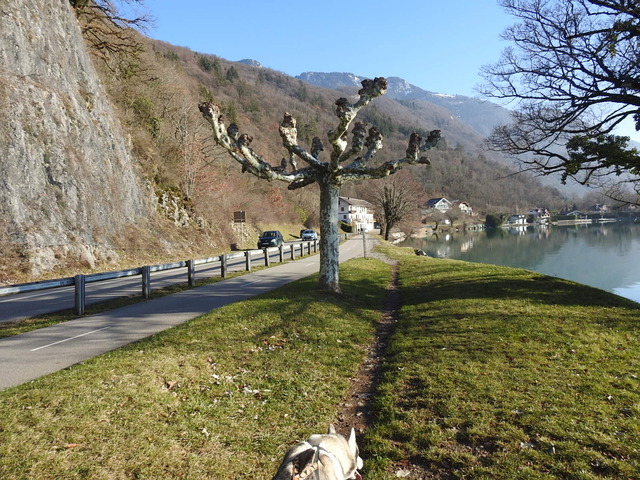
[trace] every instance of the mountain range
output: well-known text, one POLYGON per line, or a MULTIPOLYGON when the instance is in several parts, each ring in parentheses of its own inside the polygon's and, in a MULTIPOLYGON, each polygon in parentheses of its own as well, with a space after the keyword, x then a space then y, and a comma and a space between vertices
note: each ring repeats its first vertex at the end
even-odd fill
MULTIPOLYGON (((418 110, 423 101, 443 108, 449 111, 453 117, 470 126, 482 137, 487 137, 496 125, 510 123, 511 115, 508 110, 491 102, 461 95, 452 95, 430 92, 414 85, 399 77, 387 77, 388 85, 386 96, 392 98, 409 107, 418 110)), ((305 72, 295 77, 305 82, 326 88, 337 90, 353 88, 360 88, 362 80, 366 78, 350 73, 339 73, 305 72)))
MULTIPOLYGON (((488 137, 495 126, 511 122, 511 115, 510 111, 494 103, 476 98, 460 95, 445 94, 428 91, 410 83, 399 77, 392 76, 387 78, 388 88, 385 96, 396 100, 400 103, 416 111, 424 110, 434 105, 445 109, 451 117, 473 128, 476 134, 484 138, 488 137)), ((300 80, 313 85, 328 89, 353 93, 361 87, 361 83, 366 77, 346 72, 304 72, 294 77, 300 80)), ((238 62, 256 68, 265 68, 259 61, 252 59, 243 59, 238 62)))

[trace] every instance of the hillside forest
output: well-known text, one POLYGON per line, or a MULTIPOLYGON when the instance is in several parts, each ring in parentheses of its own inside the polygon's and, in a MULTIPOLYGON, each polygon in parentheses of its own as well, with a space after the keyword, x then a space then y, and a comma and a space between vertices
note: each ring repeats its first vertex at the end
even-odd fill
MULTIPOLYGON (((135 59, 127 58, 128 75, 101 68, 113 100, 118 107, 126 128, 130 132, 135 153, 148 179, 152 181, 159 196, 166 192, 177 194, 187 208, 224 233, 234 210, 245 210, 248 222, 256 226, 272 223, 304 223, 311 227, 317 226, 317 193, 313 187, 293 192, 288 191, 285 185, 271 184, 241 173, 239 165, 212 143, 209 127, 202 119, 196 105, 203 100, 222 105, 228 123, 235 122, 255 139, 251 146, 277 167, 285 153, 277 130, 284 112, 290 112, 298 121, 298 135, 302 143, 309 147, 314 136, 323 136, 335 126, 334 103, 343 93, 316 87, 284 74, 262 67, 255 67, 141 37, 144 48, 135 59)), ((408 136, 412 131, 425 132, 435 128, 443 128, 443 139, 437 149, 430 152, 432 167, 408 167, 408 180, 418 182, 424 193, 423 200, 438 196, 465 200, 481 212, 506 212, 538 205, 560 208, 567 202, 557 190, 541 186, 537 179, 523 174, 513 175, 514 171, 482 150, 482 145, 468 146, 447 139, 460 136, 460 132, 438 126, 436 117, 431 120, 398 102, 383 97, 375 100, 362 114, 368 124, 377 126, 385 137, 385 149, 379 154, 382 161, 401 156, 408 136)), ((346 184, 342 195, 370 199, 376 181, 346 184)))
MULTIPOLYGON (((286 111, 298 120, 298 140, 309 148, 314 135, 326 139, 326 132, 335 126, 334 104, 338 98, 350 93, 318 87, 252 62, 236 62, 147 38, 134 30, 128 30, 129 42, 124 48, 104 48, 113 32, 93 29, 86 18, 78 14, 86 44, 77 48, 87 48, 121 124, 139 173, 156 207, 145 223, 130 227, 129 234, 108 240, 114 253, 89 262, 77 257, 58 258, 51 264, 36 270, 19 248, 3 237, 6 262, 0 272, 1 284, 59 275, 72 269, 102 270, 154 261, 168 261, 229 251, 231 244, 252 249, 259 230, 284 225, 318 227, 318 189, 313 185, 290 192, 285 184, 271 183, 241 172, 240 166, 213 142, 210 128, 197 109, 200 102, 210 101, 222 106, 227 124, 234 122, 254 139, 251 147, 276 167, 286 153, 278 133, 278 125, 286 111), (241 229, 233 223, 233 211, 245 210, 247 223, 241 229)), ((383 96, 364 109, 362 120, 377 127, 384 136, 384 148, 378 155, 379 162, 403 156, 410 133, 442 129, 443 142, 429 152, 431 166, 411 166, 398 173, 404 183, 418 190, 418 205, 438 196, 469 202, 481 221, 486 214, 522 212, 534 207, 559 209, 579 201, 524 173, 517 174, 505 159, 483 149, 481 136, 441 107, 425 102, 400 101, 383 96)), ((373 200, 377 180, 345 184, 340 195, 373 200)), ((216 38, 212 35, 211 50, 215 51, 216 38)))

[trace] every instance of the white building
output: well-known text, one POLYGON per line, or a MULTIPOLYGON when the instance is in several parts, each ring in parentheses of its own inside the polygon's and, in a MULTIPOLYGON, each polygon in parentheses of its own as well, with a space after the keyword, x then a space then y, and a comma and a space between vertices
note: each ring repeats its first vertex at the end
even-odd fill
POLYGON ((439 197, 437 198, 432 198, 424 205, 428 208, 432 208, 443 212, 452 209, 452 202, 443 197, 439 197))
POLYGON ((515 215, 511 215, 508 219, 506 223, 507 225, 514 226, 522 226, 527 225, 527 216, 522 214, 517 214, 515 215))
POLYGON ((591 213, 604 213, 608 211, 608 207, 606 205, 600 204, 596 204, 590 207, 589 207, 588 211, 591 213))
POLYGON ((550 219, 550 212, 545 208, 533 208, 528 213, 533 219, 535 223, 545 224, 549 223, 550 219))
POLYGON ((469 203, 462 201, 457 201, 453 202, 455 206, 457 206, 462 213, 466 215, 471 215, 473 214, 473 210, 469 203))
POLYGON ((374 227, 374 207, 371 203, 361 199, 357 199, 349 197, 339 197, 338 214, 338 220, 354 226, 354 231, 367 230, 372 230, 374 227))

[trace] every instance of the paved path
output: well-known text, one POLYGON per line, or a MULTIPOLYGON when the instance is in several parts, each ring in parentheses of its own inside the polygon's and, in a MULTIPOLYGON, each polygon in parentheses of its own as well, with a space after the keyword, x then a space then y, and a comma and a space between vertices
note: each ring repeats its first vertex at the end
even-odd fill
MULTIPOLYGON (((319 255, 314 255, 252 273, 174 294, 138 303, 107 312, 78 319, 0 340, 0 390, 27 382, 152 335, 166 329, 197 317, 219 307, 263 293, 317 272, 319 268, 319 255)), ((361 236, 342 243, 340 250, 340 262, 363 255, 363 242, 361 236)), ((369 239, 366 244, 370 247, 373 242, 369 239)))

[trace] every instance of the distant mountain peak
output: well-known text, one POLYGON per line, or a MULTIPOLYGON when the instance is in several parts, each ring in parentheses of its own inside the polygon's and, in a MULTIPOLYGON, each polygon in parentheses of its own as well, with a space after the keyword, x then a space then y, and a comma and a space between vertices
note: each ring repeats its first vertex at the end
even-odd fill
POLYGON ((332 72, 328 73, 320 72, 304 72, 296 77, 297 78, 304 81, 324 88, 337 89, 350 86, 360 87, 362 81, 367 77, 362 77, 346 72, 332 72))
POLYGON ((239 63, 245 64, 247 65, 258 68, 263 68, 263 65, 259 62, 257 60, 249 59, 243 59, 236 62, 239 63))
MULTIPOLYGON (((451 112, 454 117, 469 125, 483 137, 487 137, 495 125, 508 123, 512 120, 509 111, 493 103, 474 98, 461 95, 455 95, 431 92, 418 87, 399 77, 392 76, 387 78, 388 86, 386 96, 401 102, 414 101, 426 101, 446 109, 451 112)), ((329 73, 315 72, 305 72, 296 77, 301 80, 321 87, 337 90, 347 87, 360 87, 363 79, 368 78, 350 73, 333 72, 329 73)))

